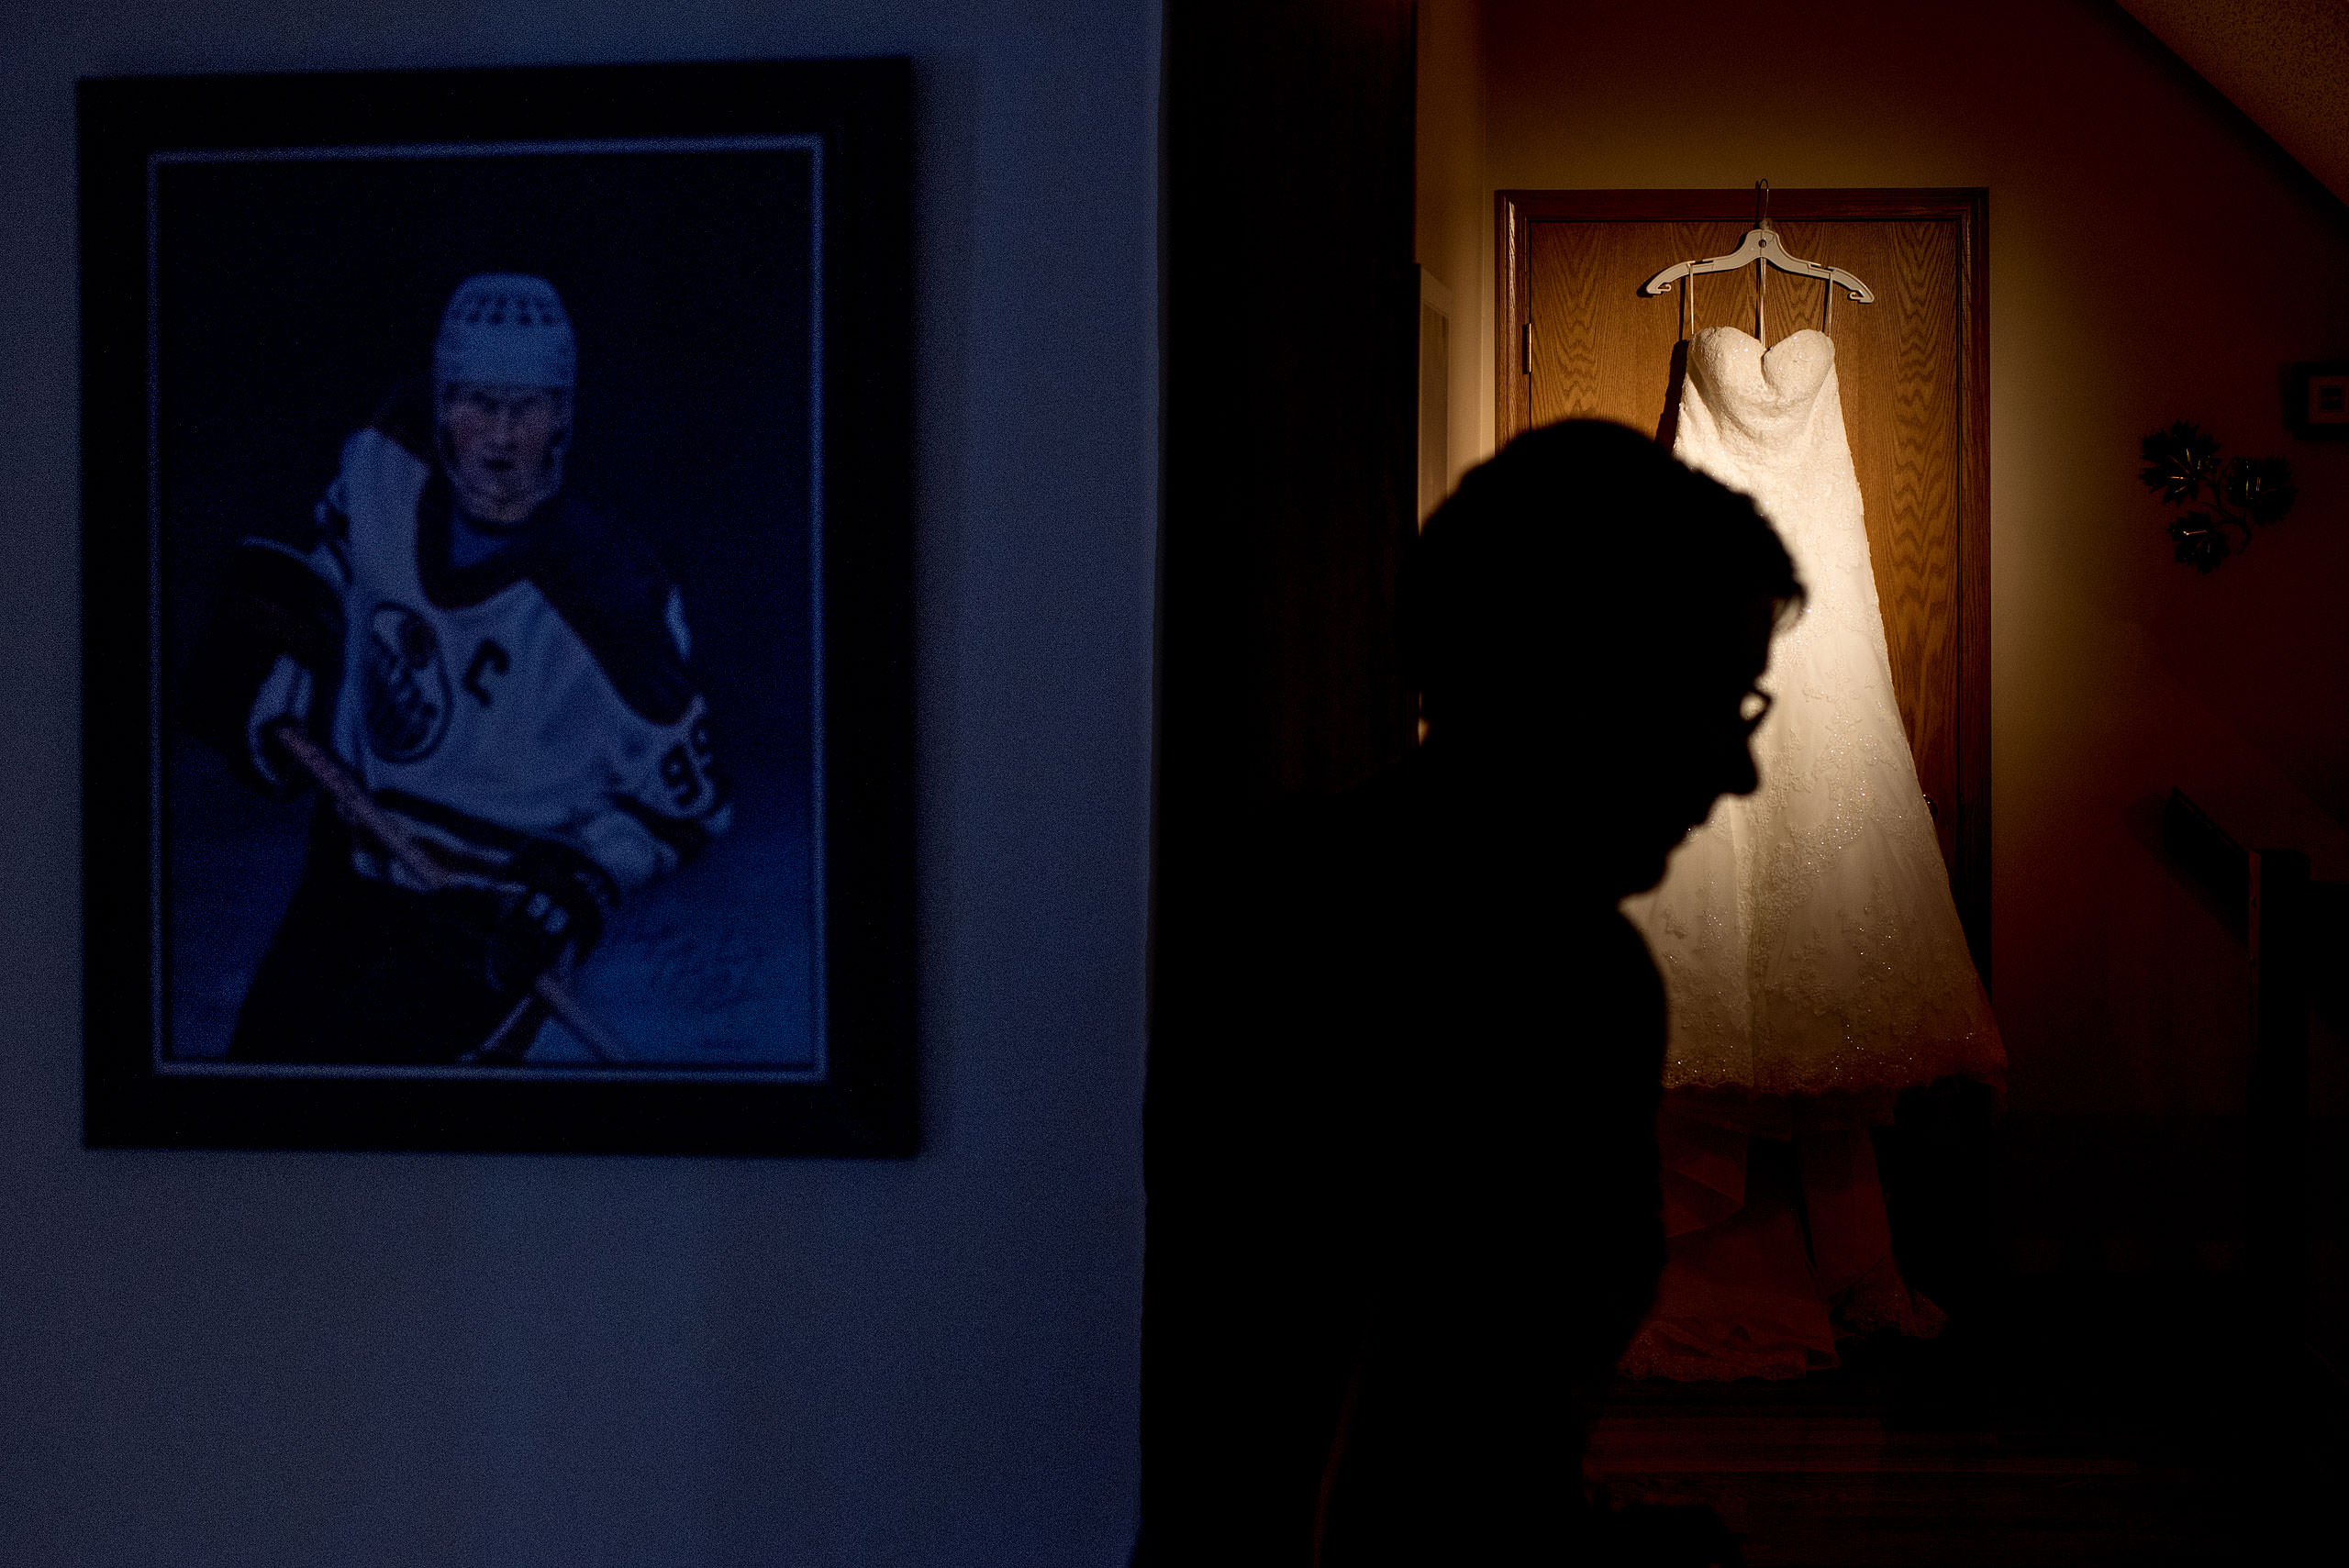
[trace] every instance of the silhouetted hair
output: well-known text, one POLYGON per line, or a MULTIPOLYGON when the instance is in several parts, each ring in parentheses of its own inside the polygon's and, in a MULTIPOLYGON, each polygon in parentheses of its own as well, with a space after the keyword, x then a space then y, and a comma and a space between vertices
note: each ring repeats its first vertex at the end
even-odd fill
POLYGON ((1748 498, 1688 468, 1632 428, 1603 421, 1575 419, 1529 431, 1465 477, 1455 494, 1430 517, 1410 558, 1402 586, 1405 652, 1431 714, 1461 694, 1514 689, 1567 669, 1593 682, 1618 680, 1628 671, 1646 680, 1710 668, 1743 630, 1742 609, 1765 598, 1781 623, 1798 608, 1805 595, 1787 550, 1748 498))

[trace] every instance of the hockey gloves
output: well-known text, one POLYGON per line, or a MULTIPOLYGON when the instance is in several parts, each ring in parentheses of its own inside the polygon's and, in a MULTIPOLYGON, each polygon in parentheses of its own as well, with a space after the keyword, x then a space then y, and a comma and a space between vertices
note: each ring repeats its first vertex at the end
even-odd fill
POLYGON ((583 960, 600 939, 606 920, 618 904, 618 891, 609 876, 584 855, 568 846, 547 840, 533 840, 513 857, 504 877, 517 887, 511 901, 490 934, 486 976, 492 987, 503 995, 518 996, 529 990, 540 973, 583 960))

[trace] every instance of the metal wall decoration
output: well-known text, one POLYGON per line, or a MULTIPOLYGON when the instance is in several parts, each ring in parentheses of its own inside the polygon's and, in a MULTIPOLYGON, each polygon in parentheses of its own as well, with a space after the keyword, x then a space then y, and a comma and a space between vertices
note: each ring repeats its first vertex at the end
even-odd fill
POLYGON ((2254 531, 2278 521, 2289 512, 2297 497, 2288 462, 2281 458, 2235 457, 2231 462, 2221 458, 2220 439, 2188 421, 2178 421, 2143 439, 2140 480, 2166 505, 2181 509, 2166 524, 2176 561, 2208 573, 2247 547, 2254 531))

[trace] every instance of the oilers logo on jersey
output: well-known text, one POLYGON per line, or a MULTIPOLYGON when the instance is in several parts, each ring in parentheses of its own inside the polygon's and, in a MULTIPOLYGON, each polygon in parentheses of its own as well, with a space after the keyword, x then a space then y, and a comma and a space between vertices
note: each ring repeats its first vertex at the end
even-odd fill
POLYGON ((416 611, 395 602, 378 605, 368 620, 368 637, 363 649, 362 679, 366 727, 373 752, 387 762, 416 762, 430 756, 447 730, 451 715, 450 683, 439 639, 430 624, 416 611))

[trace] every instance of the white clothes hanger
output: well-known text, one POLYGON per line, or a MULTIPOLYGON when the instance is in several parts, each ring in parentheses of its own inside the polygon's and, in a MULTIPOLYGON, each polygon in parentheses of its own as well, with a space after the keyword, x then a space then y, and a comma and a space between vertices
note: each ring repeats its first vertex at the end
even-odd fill
MULTIPOLYGON (((1642 295, 1654 296, 1672 291, 1675 281, 1701 274, 1737 271, 1750 264, 1755 268, 1756 295, 1756 339, 1766 345, 1764 280, 1765 268, 1774 267, 1791 274, 1819 279, 1827 285, 1824 320, 1831 332, 1832 302, 1837 289, 1842 287, 1855 303, 1873 304, 1876 296, 1862 281, 1842 269, 1798 258, 1787 252, 1767 219, 1768 181, 1757 182, 1757 226, 1746 233, 1735 251, 1719 256, 1675 263, 1653 275, 1641 288, 1642 295)), ((1693 285, 1682 289, 1688 334, 1694 336, 1693 285)))

